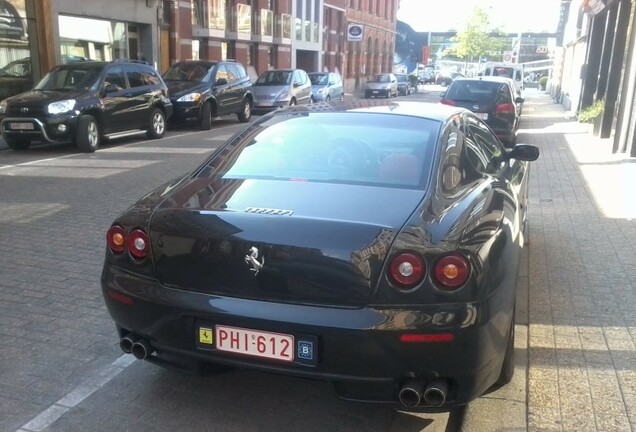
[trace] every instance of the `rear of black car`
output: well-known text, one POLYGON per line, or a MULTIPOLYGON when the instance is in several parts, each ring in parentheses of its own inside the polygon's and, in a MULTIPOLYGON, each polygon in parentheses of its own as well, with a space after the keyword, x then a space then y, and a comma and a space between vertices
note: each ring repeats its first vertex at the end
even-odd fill
POLYGON ((519 117, 514 98, 513 89, 509 83, 503 80, 493 80, 480 78, 472 79, 459 78, 454 81, 445 93, 440 103, 465 108, 470 110, 487 123, 498 138, 507 145, 514 145, 516 138, 516 131, 518 127, 519 117))
POLYGON ((109 231, 102 285, 106 305, 118 328, 123 351, 166 366, 185 361, 223 363, 334 381, 341 397, 398 404, 398 395, 404 393, 407 407, 438 409, 469 402, 491 384, 501 368, 501 346, 505 333, 498 330, 505 317, 502 299, 496 295, 473 297, 480 269, 473 255, 457 253, 456 242, 441 240, 450 213, 438 219, 424 202, 435 164, 440 122, 416 117, 369 113, 282 113, 262 119, 224 147, 193 175, 160 187, 115 220, 109 231), (426 390, 444 398, 430 403, 412 399, 426 390), (422 219, 431 219, 435 226, 429 231, 422 219))

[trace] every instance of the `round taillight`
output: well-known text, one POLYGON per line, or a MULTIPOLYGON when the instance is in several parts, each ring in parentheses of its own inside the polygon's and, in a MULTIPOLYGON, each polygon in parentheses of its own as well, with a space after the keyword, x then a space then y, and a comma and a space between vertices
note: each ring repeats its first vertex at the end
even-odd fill
POLYGON ((463 285, 468 279, 470 272, 470 264, 464 256, 457 254, 452 254, 443 257, 438 261, 435 267, 435 275, 438 282, 445 288, 455 289, 463 285))
POLYGON ((403 253, 396 256, 392 261, 390 265, 390 275, 394 282, 401 286, 409 288, 414 286, 422 280, 424 276, 426 267, 422 258, 418 255, 414 253, 403 253))
POLYGON ((107 232, 107 244, 111 251, 115 253, 123 253, 125 246, 125 231, 121 226, 117 225, 112 225, 107 232))
POLYGON ((147 235, 143 230, 139 229, 135 229, 129 234, 128 241, 128 247, 131 255, 138 259, 142 259, 146 257, 149 249, 149 239, 147 235))

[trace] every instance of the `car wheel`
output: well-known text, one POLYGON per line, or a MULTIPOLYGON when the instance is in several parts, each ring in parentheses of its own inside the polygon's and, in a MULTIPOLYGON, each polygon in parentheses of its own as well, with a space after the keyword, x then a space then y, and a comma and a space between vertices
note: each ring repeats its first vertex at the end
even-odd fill
POLYGON ((212 108, 210 103, 206 101, 201 108, 200 117, 201 115, 200 125, 202 130, 210 130, 212 125, 212 108))
POLYGON ((157 139, 161 138, 165 135, 166 127, 166 122, 165 115, 161 109, 157 108, 152 108, 150 116, 150 122, 149 127, 147 131, 147 136, 152 139, 157 139))
POLYGON ((327 95, 326 99, 325 100, 326 102, 330 102, 330 95, 327 95))
POLYGON ((99 127, 94 117, 90 115, 81 115, 78 121, 78 127, 76 137, 76 144, 79 150, 83 152, 92 152, 96 151, 100 143, 100 134, 99 127))
POLYGON ((296 101, 293 97, 290 101, 289 106, 294 106, 296 105, 296 101))
POLYGON ((238 118, 240 122, 247 122, 250 120, 252 113, 252 102, 248 99, 246 98, 243 103, 242 110, 238 114, 238 118))
POLYGON ((511 325, 507 344, 506 351, 499 378, 497 380, 494 385, 495 388, 500 388, 507 384, 511 381, 514 374, 514 348, 515 326, 515 313, 513 309, 511 325))
POLYGON ((29 140, 19 139, 7 139, 5 140, 9 148, 13 150, 22 151, 20 150, 25 150, 29 147, 31 143, 29 140))

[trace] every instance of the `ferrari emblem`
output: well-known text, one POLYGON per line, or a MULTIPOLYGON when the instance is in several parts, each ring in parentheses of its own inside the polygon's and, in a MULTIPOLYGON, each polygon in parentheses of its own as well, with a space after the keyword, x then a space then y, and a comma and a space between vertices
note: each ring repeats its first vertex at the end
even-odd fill
POLYGON ((261 257, 262 261, 260 263, 258 260, 259 251, 256 247, 252 246, 249 251, 248 255, 245 256, 245 262, 252 267, 250 270, 253 271, 255 276, 257 275, 259 271, 263 268, 265 261, 264 255, 262 258, 261 257))

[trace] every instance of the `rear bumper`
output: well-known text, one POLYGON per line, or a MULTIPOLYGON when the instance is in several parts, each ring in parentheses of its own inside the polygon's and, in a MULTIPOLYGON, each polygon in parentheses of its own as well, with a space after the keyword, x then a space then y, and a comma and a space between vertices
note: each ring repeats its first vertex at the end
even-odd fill
POLYGON ((424 381, 440 378, 447 380, 450 386, 447 401, 441 408, 418 406, 417 410, 446 410, 469 402, 479 396, 495 382, 501 369, 512 312, 513 293, 497 292, 484 302, 403 307, 380 306, 351 309, 275 303, 209 295, 167 288, 155 280, 132 274, 107 264, 102 275, 102 287, 107 308, 121 335, 132 333, 149 341, 159 354, 151 359, 162 361, 162 354, 174 362, 185 361, 220 363, 335 382, 339 395, 348 399, 398 404, 399 387, 408 379, 415 378, 424 381), (315 343, 315 356, 310 363, 296 357, 293 363, 249 357, 218 351, 214 348, 202 349, 197 340, 199 326, 209 327, 220 325, 292 335, 296 341, 309 340, 315 343), (399 341, 404 333, 452 334, 454 339, 448 342, 409 343, 399 341), (131 305, 114 299, 122 294, 131 299, 131 305))

